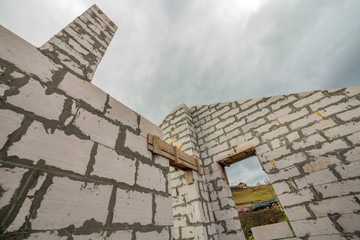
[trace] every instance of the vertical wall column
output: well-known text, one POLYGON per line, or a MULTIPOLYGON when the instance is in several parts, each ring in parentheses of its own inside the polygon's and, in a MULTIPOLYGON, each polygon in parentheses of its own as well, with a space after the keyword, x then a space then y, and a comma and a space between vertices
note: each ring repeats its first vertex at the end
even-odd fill
MULTIPOLYGON (((181 170, 176 170, 172 168, 171 173, 171 181, 173 205, 174 223, 172 230, 172 235, 173 239, 217 239, 216 227, 212 224, 214 220, 209 199, 208 187, 204 176, 199 176, 197 172, 193 171, 194 183, 190 185, 186 182, 185 172, 181 170)), ((186 105, 182 104, 173 110, 173 111, 164 121, 161 125, 164 135, 164 140, 170 142, 177 139, 174 145, 182 145, 181 150, 192 156, 200 158, 197 140, 196 131, 193 125, 190 109, 186 105)), ((202 169, 203 164, 200 160, 201 168, 202 169)))
MULTIPOLYGON (((228 184, 223 178, 218 165, 215 159, 219 159, 223 156, 222 152, 229 149, 229 145, 225 138, 232 135, 227 134, 224 129, 234 129, 233 125, 235 120, 234 114, 239 111, 236 104, 232 103, 222 103, 220 104, 216 104, 200 106, 191 108, 194 125, 196 128, 198 139, 199 148, 203 162, 204 175, 206 180, 210 195, 209 196, 214 220, 213 224, 220 239, 245 239, 241 228, 240 221, 232 196, 231 190, 228 184)), ((236 134, 240 134, 237 130, 236 134)))

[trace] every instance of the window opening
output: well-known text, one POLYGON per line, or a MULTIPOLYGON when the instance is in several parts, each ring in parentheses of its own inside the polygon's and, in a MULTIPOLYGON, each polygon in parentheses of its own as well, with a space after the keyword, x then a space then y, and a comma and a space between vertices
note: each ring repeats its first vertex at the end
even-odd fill
POLYGON ((247 239, 253 239, 251 228, 271 224, 286 222, 290 225, 285 213, 282 208, 280 203, 265 171, 257 156, 254 147, 247 150, 218 161, 224 181, 225 179, 230 186, 233 199, 237 209, 244 234, 247 239))

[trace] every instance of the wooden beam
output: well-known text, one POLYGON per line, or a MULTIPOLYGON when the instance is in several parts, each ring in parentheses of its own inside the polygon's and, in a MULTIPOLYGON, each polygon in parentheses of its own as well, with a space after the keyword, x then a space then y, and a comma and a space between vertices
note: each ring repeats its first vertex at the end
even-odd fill
POLYGON ((225 180, 229 185, 229 179, 228 181, 227 173, 226 173, 224 165, 223 165, 219 162, 217 162, 218 164, 219 169, 223 180, 225 180))
POLYGON ((196 158, 197 165, 198 173, 201 177, 202 174, 200 164, 200 163, 198 158, 196 158))
POLYGON ((177 168, 175 169, 180 168, 185 170, 187 169, 191 169, 197 171, 201 176, 201 171, 199 162, 196 158, 185 153, 173 146, 160 139, 159 137, 154 135, 148 134, 147 139, 147 146, 148 150, 153 152, 155 154, 160 155, 170 160, 170 166, 177 168))
POLYGON ((156 137, 153 138, 153 150, 154 154, 159 154, 157 155, 161 154, 161 151, 160 138, 156 136, 156 137))
POLYGON ((239 153, 236 153, 223 159, 218 160, 217 162, 223 179, 229 184, 229 182, 226 171, 225 170, 225 166, 230 167, 231 164, 235 163, 250 157, 256 155, 263 169, 264 171, 264 169, 255 150, 255 147, 251 147, 239 153))

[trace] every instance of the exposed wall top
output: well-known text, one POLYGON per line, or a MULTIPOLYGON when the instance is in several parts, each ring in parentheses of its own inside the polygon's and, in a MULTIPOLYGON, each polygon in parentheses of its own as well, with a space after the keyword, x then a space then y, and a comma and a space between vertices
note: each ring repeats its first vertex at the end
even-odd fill
POLYGON ((86 80, 91 81, 97 66, 100 62, 109 44, 117 29, 117 27, 95 4, 72 22, 42 46, 41 45, 40 50, 55 62, 63 65, 70 70, 76 75, 86 80))

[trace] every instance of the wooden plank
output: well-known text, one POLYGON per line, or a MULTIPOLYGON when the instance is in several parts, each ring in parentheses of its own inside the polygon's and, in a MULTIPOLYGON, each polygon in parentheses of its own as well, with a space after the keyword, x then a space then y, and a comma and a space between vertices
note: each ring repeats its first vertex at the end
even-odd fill
MULTIPOLYGON (((175 160, 174 156, 166 152, 162 151, 160 155, 168 159, 169 159, 170 165, 170 166, 175 167, 179 167, 183 169, 188 168, 192 169, 197 171, 197 169, 196 167, 192 165, 187 163, 188 162, 180 162, 178 166, 175 165, 175 160)), ((153 146, 149 145, 148 147, 151 152, 153 150, 153 146)))
POLYGON ((229 180, 226 172, 225 167, 223 167, 223 173, 225 176, 225 180, 227 183, 228 184, 229 184, 229 180))
POLYGON ((180 163, 179 155, 179 151, 175 146, 173 147, 174 151, 175 165, 179 165, 180 163))
POLYGON ((223 179, 227 182, 228 185, 229 183, 229 182, 227 174, 225 168, 225 166, 220 164, 220 167, 223 179))
MULTIPOLYGON (((196 161, 195 158, 181 151, 179 151, 179 160, 187 162, 189 164, 195 166, 193 167, 197 167, 196 161)), ((170 145, 160 139, 159 138, 159 143, 161 147, 161 150, 166 152, 171 155, 175 156, 175 153, 176 151, 173 146, 170 145)), ((158 136, 156 136, 149 134, 148 137, 148 145, 154 145, 154 139, 158 136)))
POLYGON ((198 158, 195 158, 197 165, 198 174, 201 176, 202 174, 199 160, 198 158))
POLYGON ((261 162, 259 157, 256 151, 255 154, 258 160, 263 171, 266 172, 262 162, 261 162))
POLYGON ((229 164, 232 164, 245 159, 254 155, 255 155, 255 148, 253 147, 239 153, 235 153, 234 155, 228 157, 229 160, 225 161, 229 164))
POLYGON ((158 138, 157 136, 153 138, 153 153, 155 154, 159 154, 157 155, 161 154, 161 145, 160 141, 161 141, 159 137, 158 138))
MULTIPOLYGON (((160 139, 161 149, 166 152, 172 155, 174 155, 174 150, 172 145, 168 144, 164 141, 160 139)), ((151 141, 147 142, 153 145, 153 140, 156 136, 149 134, 149 140, 151 141)))
POLYGON ((227 158, 220 161, 221 164, 226 166, 229 167, 230 167, 230 164, 232 164, 227 162, 227 161, 231 162, 231 159, 227 158))
POLYGON ((170 165, 185 168, 187 167, 192 169, 198 171, 198 167, 197 162, 195 158, 181 151, 179 151, 176 147, 172 146, 159 138, 159 137, 149 134, 148 135, 148 149, 154 153, 155 154, 161 155, 169 159, 170 161, 170 165))
POLYGON ((186 180, 189 185, 193 184, 194 183, 193 174, 192 170, 189 170, 189 169, 185 171, 186 180))
POLYGON ((224 166, 219 162, 217 162, 223 181, 224 179, 229 185, 229 182, 224 166))
MULTIPOLYGON (((172 155, 162 150, 161 154, 158 155, 160 155, 168 159, 169 159, 170 165, 171 166, 176 168, 177 167, 181 167, 179 168, 184 169, 189 168, 194 170, 197 171, 197 167, 184 161, 180 162, 177 166, 175 163, 175 157, 172 155)), ((148 144, 148 148, 151 152, 153 150, 153 146, 149 145, 148 144)))
POLYGON ((179 151, 179 157, 181 160, 186 162, 194 166, 194 167, 198 167, 197 166, 195 158, 181 151, 179 151))

